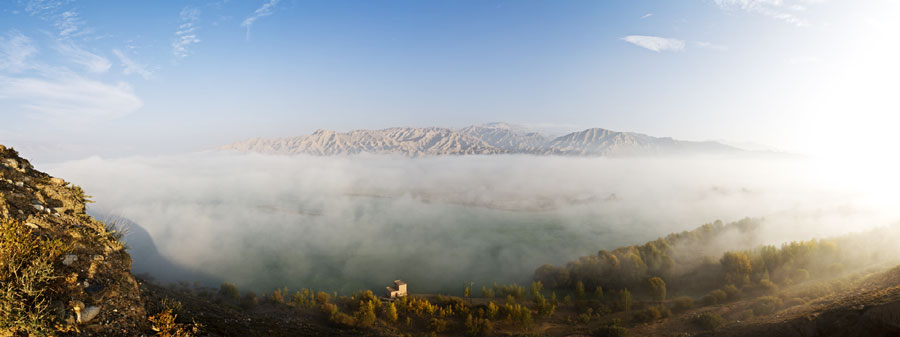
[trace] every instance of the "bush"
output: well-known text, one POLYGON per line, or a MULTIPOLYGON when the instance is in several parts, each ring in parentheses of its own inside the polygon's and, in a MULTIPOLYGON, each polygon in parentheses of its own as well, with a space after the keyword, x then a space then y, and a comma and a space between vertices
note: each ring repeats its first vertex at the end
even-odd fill
POLYGON ((628 335, 628 329, 614 325, 607 326, 596 329, 592 332, 592 336, 601 337, 624 337, 628 335))
POLYGON ((743 320, 748 320, 753 318, 754 316, 754 314, 752 310, 751 309, 747 309, 747 310, 742 311, 740 315, 742 321, 743 320))
POLYGON ((771 314, 777 311, 782 304, 782 300, 777 297, 771 296, 764 296, 757 299, 751 308, 754 314, 758 316, 771 314))
POLYGON ((429 328, 434 332, 440 333, 441 332, 446 331, 448 323, 448 321, 441 319, 436 318, 432 318, 429 322, 429 328))
POLYGON ((634 314, 632 317, 635 322, 639 322, 641 323, 654 321, 662 318, 666 318, 670 317, 672 313, 667 307, 661 305, 659 306, 654 306, 648 307, 634 314))
POLYGON ((721 303, 724 303, 728 296, 726 292, 722 290, 718 289, 710 292, 706 295, 701 300, 704 305, 713 305, 721 303))
POLYGON ((731 284, 725 286, 721 289, 726 293, 727 300, 732 301, 736 300, 740 298, 741 291, 735 286, 731 284))
POLYGON ((685 296, 681 296, 670 301, 672 306, 672 310, 677 313, 683 312, 691 309, 694 305, 694 301, 692 298, 685 296))
POLYGON ((701 314, 694 318, 693 322, 703 329, 712 331, 717 329, 723 325, 725 321, 721 316, 715 313, 710 312, 706 312, 701 314))
POLYGON ((50 283, 57 278, 53 265, 68 249, 60 240, 46 240, 35 234, 20 221, 5 219, 0 224, 0 285, 0 330, 15 335, 51 335, 55 319, 50 314, 50 283))
POLYGON ((240 299, 240 293, 236 285, 229 283, 222 283, 219 290, 218 294, 223 297, 234 300, 236 301, 240 299))
POLYGON ((762 289, 767 292, 772 292, 777 291, 778 287, 777 285, 768 279, 763 279, 759 281, 759 284, 762 289))
POLYGON ((789 307, 806 304, 806 302, 804 299, 800 298, 794 298, 785 302, 784 305, 785 307, 789 307))
POLYGON ((248 309, 253 307, 259 304, 259 300, 257 295, 253 292, 251 291, 247 291, 249 292, 246 292, 243 298, 240 303, 243 308, 248 309))

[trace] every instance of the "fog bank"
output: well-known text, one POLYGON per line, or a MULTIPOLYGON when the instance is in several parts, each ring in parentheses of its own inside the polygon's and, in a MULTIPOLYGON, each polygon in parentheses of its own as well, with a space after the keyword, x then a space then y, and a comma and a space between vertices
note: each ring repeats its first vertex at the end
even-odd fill
POLYGON ((558 264, 598 250, 639 243, 719 219, 730 221, 746 217, 766 217, 759 243, 775 243, 835 235, 885 225, 897 219, 897 214, 867 198, 866 192, 810 174, 812 162, 800 159, 708 158, 622 159, 516 156, 480 156, 411 158, 388 156, 321 157, 217 153, 199 153, 190 155, 112 159, 92 158, 42 167, 49 173, 83 187, 96 203, 89 206, 95 214, 113 214, 133 221, 151 237, 160 258, 168 259, 182 269, 172 269, 143 259, 148 250, 144 243, 133 249, 135 273, 149 273, 162 280, 195 279, 204 274, 203 282, 232 281, 243 289, 268 290, 282 286, 347 291, 369 288, 380 289, 390 280, 401 278, 408 281, 413 292, 458 291, 464 282, 527 282, 540 264, 558 264))

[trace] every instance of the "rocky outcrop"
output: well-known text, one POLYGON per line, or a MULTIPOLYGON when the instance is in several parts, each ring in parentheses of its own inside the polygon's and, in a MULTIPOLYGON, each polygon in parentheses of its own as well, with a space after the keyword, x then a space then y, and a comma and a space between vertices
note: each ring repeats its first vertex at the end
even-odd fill
MULTIPOLYGON (((52 275, 45 275, 46 282, 34 283, 20 274, 11 273, 6 269, 0 269, 4 282, 19 282, 18 288, 2 290, 19 301, 35 301, 24 309, 40 315, 33 325, 26 327, 22 326, 0 327, 0 335, 30 333, 42 326, 61 332, 79 331, 86 335, 121 336, 141 335, 148 330, 146 317, 138 283, 130 272, 131 259, 115 230, 85 214, 85 204, 89 202, 81 188, 36 170, 14 150, 0 145, 0 218, 4 235, 2 245, 4 249, 13 249, 24 240, 33 245, 47 245, 53 249, 38 246, 54 258, 49 261, 31 261, 48 264, 39 270, 52 275), (23 289, 34 285, 41 286, 34 289, 23 289)), ((25 314, 18 311, 0 313, 9 317, 25 314)), ((14 261, 14 257, 6 256, 4 262, 14 261)))

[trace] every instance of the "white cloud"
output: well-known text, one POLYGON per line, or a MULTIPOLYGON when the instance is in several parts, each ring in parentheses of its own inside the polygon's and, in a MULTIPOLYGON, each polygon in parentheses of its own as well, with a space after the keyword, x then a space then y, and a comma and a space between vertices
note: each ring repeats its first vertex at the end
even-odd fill
POLYGON ((28 59, 32 56, 37 53, 37 49, 33 45, 31 39, 16 31, 12 31, 6 34, 6 37, 0 36, 0 71, 17 72, 23 71, 29 68, 28 59))
POLYGON ((668 51, 682 51, 685 47, 685 43, 683 40, 651 36, 632 35, 621 38, 625 41, 650 50, 655 52, 668 51))
POLYGON ((66 37, 82 35, 85 31, 81 29, 85 23, 79 16, 77 12, 73 11, 65 11, 57 16, 53 24, 59 31, 59 35, 62 37, 66 37))
POLYGON ((27 77, 23 78, 9 77, 0 75, 0 100, 10 100, 18 103, 23 110, 42 119, 61 122, 113 119, 127 115, 139 109, 142 105, 141 100, 135 95, 131 86, 123 82, 109 84, 72 74, 60 74, 51 79, 47 78, 27 77))
POLYGON ((642 16, 641 15, 641 19, 645 19, 650 17, 654 15, 653 13, 648 13, 646 14, 642 16))
POLYGON ((95 73, 105 73, 110 69, 111 65, 110 61, 106 58, 90 52, 68 41, 61 41, 56 46, 56 50, 70 61, 80 65, 89 71, 95 73))
POLYGON ((172 44, 173 54, 179 58, 183 58, 190 54, 188 48, 192 45, 201 42, 197 34, 198 29, 197 24, 201 12, 198 9, 189 7, 184 7, 179 14, 182 22, 175 34, 175 39, 172 44))
POLYGON ((754 13, 762 15, 789 23, 799 27, 809 26, 809 22, 806 20, 788 12, 789 9, 798 12, 804 11, 807 7, 803 4, 811 4, 820 2, 820 0, 758 0, 714 0, 714 3, 721 8, 727 10, 740 10, 754 13))
POLYGON ((272 15, 274 11, 274 7, 278 4, 279 0, 270 0, 259 8, 255 10, 253 14, 246 18, 241 24, 241 26, 247 28, 247 37, 249 40, 250 30, 253 24, 259 19, 266 16, 272 15))
POLYGON ((709 49, 720 51, 727 51, 728 47, 726 46, 712 43, 703 41, 694 41, 693 44, 699 47, 709 49))
POLYGON ((152 71, 147 70, 146 66, 138 63, 131 59, 129 56, 117 49, 113 50, 113 52, 119 59, 123 65, 123 74, 128 75, 132 74, 136 74, 146 79, 152 78, 152 71))

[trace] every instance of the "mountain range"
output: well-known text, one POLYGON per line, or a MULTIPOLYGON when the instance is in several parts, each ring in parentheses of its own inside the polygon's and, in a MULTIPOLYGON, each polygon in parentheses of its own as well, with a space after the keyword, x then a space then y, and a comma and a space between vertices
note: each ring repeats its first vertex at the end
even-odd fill
POLYGON ((505 123, 491 123, 458 129, 434 127, 399 127, 376 130, 356 130, 345 132, 318 130, 309 135, 281 138, 257 138, 234 143, 218 148, 222 150, 276 154, 344 155, 365 153, 380 154, 396 154, 414 157, 436 155, 517 154, 576 156, 635 156, 681 154, 716 154, 744 152, 744 150, 715 141, 686 141, 631 132, 621 132, 598 128, 593 128, 571 133, 554 138, 526 128, 505 123))

